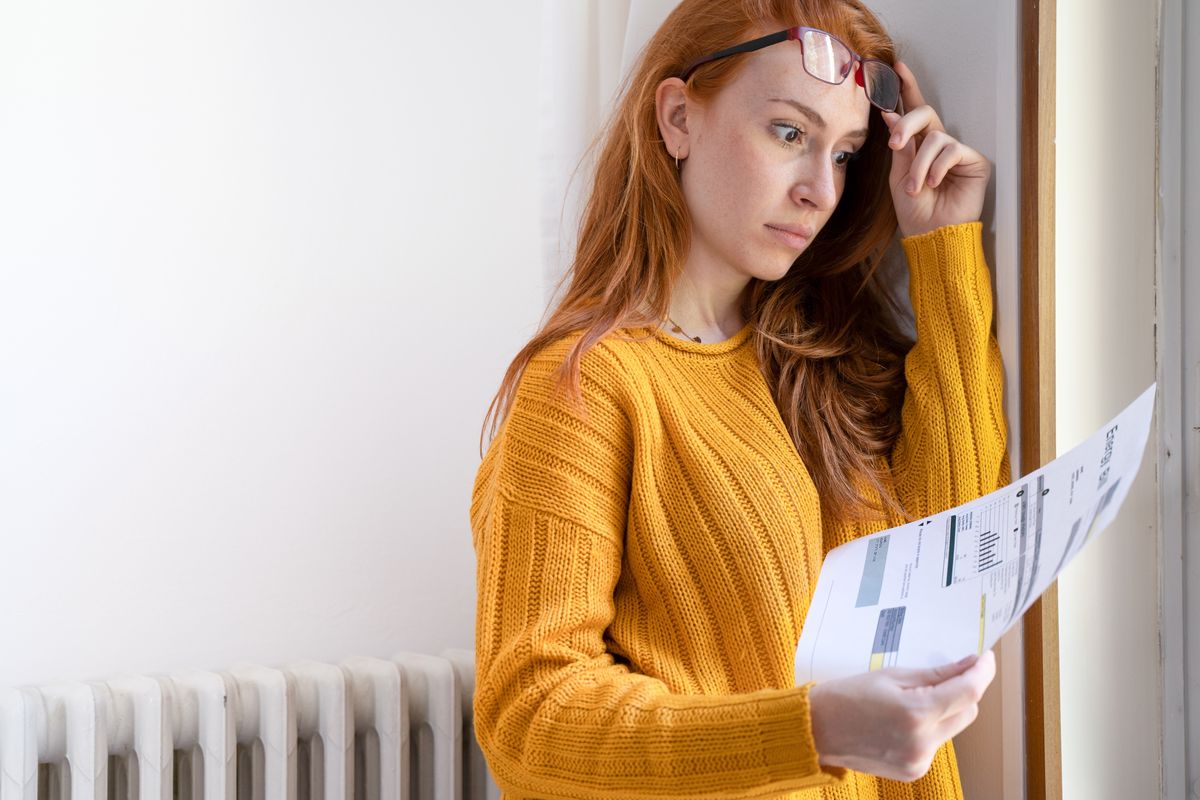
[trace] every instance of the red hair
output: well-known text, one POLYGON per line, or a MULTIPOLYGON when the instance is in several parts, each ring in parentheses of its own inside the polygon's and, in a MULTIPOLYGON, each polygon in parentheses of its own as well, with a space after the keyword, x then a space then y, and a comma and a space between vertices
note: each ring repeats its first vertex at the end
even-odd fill
MULTIPOLYGON (((902 512, 888 488, 888 457, 899 433, 899 415, 905 387, 903 359, 912 344, 898 326, 895 301, 877 270, 897 227, 888 181, 890 158, 887 128, 879 114, 871 112, 868 138, 847 175, 844 192, 833 215, 783 278, 771 282, 751 278, 742 312, 753 325, 752 341, 782 418, 820 494, 824 512, 847 518, 902 512)), ((563 279, 570 282, 553 312, 511 363, 485 417, 493 436, 508 414, 523 369, 542 347, 570 333, 581 332, 558 373, 559 385, 577 406, 580 400, 580 364, 585 351, 622 327, 658 326, 667 314, 672 286, 690 249, 690 219, 673 159, 665 150, 656 119, 655 93, 660 81, 679 75, 697 58, 757 36, 797 24, 831 31, 861 55, 894 63, 894 45, 877 18, 859 0, 683 0, 648 42, 623 87, 621 99, 596 141, 601 145, 573 262, 563 279)), ((688 80, 689 96, 701 101, 712 97, 736 77, 747 56, 737 55, 700 66, 688 80)))

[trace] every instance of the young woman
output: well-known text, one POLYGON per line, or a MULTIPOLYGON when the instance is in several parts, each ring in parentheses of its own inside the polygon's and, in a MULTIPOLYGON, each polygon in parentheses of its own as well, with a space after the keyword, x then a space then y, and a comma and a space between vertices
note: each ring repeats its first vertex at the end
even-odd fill
POLYGON ((645 48, 605 133, 567 290, 552 315, 512 363, 492 407, 494 435, 476 477, 470 512, 478 565, 475 730, 494 777, 508 798, 954 798, 962 795, 950 739, 972 721, 995 668, 992 653, 933 670, 888 668, 851 678, 795 686, 793 655, 825 552, 843 542, 995 490, 1008 476, 998 347, 991 333, 991 294, 979 220, 991 166, 982 155, 948 135, 876 18, 856 0, 683 0, 645 48), (908 263, 917 341, 905 340, 877 267, 898 226, 908 263))

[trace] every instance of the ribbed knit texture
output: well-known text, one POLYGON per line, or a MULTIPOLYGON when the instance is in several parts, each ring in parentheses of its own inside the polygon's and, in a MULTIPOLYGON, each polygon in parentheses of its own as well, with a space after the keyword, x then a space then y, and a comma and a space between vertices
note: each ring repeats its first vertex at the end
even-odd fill
MULTIPOLYGON (((470 512, 477 571, 475 729, 504 798, 733 798, 948 799, 962 796, 952 745, 941 748, 927 776, 910 784, 820 765, 812 736, 807 686, 794 685, 794 653, 825 552, 889 524, 844 524, 828 517, 788 434, 758 365, 747 327, 725 342, 701 345, 646 328, 606 338, 584 355, 581 386, 589 413, 577 415, 554 389, 553 374, 575 339, 569 336, 539 352, 522 375, 511 412, 486 453, 476 478, 470 512)), ((918 339, 906 362, 908 386, 893 464, 896 493, 910 513, 924 516, 993 490, 1008 480, 1001 361, 991 330, 992 298, 978 221, 905 238, 918 339)))

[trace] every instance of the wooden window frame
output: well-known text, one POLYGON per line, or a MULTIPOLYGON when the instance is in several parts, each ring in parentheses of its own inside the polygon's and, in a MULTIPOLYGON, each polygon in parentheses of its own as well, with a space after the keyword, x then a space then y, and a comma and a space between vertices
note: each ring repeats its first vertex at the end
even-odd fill
MULTIPOLYGON (((1054 296, 1055 152, 1056 0, 1021 0, 1022 57, 1020 308, 1020 473, 1028 473, 1055 458, 1055 311, 1054 296)), ((1025 704, 1026 800, 1062 800, 1061 729, 1059 682, 1058 598, 1056 581, 1024 615, 1023 630, 1025 704)))

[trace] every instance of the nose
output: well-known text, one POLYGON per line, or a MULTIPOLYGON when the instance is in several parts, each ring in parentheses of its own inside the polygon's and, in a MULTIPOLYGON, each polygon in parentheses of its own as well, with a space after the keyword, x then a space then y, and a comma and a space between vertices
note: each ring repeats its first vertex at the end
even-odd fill
POLYGON ((825 212, 831 212, 838 201, 835 168, 832 162, 832 154, 820 153, 804 159, 789 193, 794 203, 806 209, 825 212))

